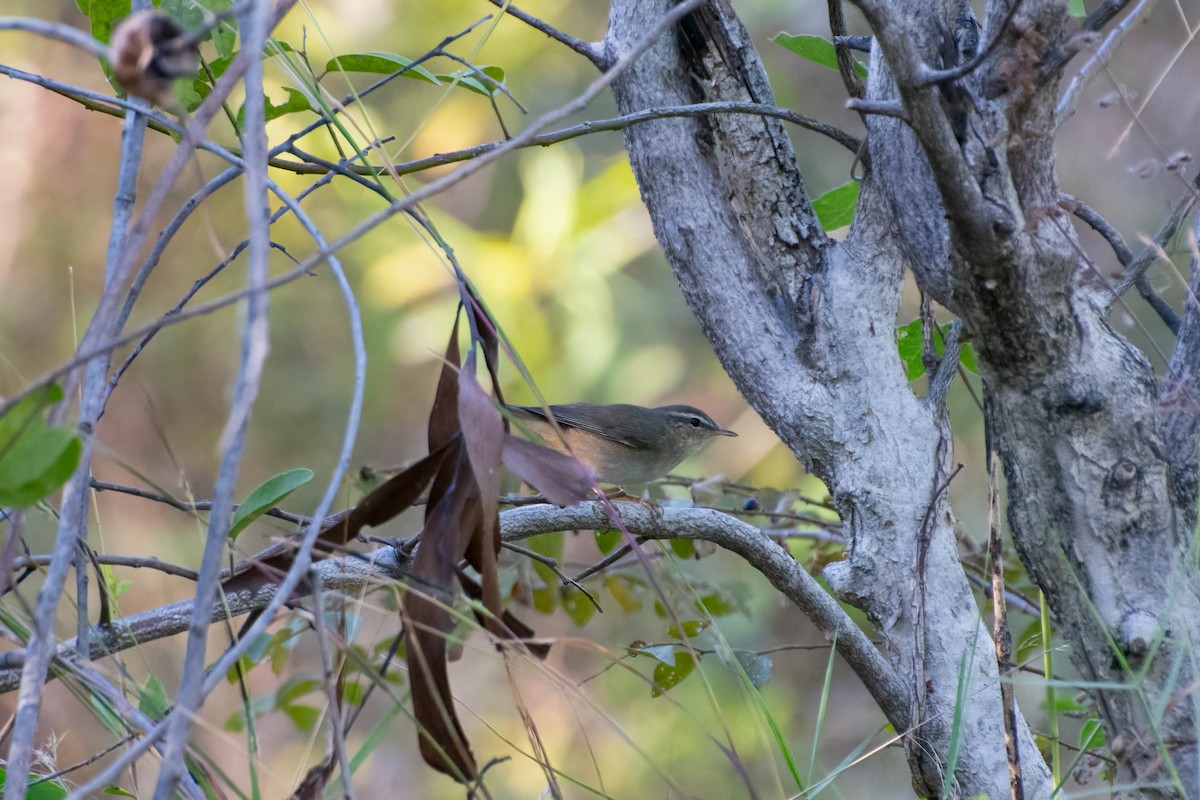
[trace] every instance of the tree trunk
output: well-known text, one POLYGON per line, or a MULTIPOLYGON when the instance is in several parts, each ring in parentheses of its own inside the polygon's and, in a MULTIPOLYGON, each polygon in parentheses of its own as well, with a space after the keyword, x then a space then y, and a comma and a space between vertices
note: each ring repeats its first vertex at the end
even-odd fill
MULTIPOLYGON (((1138 796, 1197 796, 1196 714, 1189 688, 1197 676, 1193 642, 1200 640, 1200 602, 1192 541, 1196 496, 1196 433, 1194 392, 1198 314, 1189 310, 1173 365, 1170 403, 1164 403, 1147 360, 1106 324, 1110 290, 1090 279, 1088 261, 1060 204, 1053 153, 1058 74, 1068 53, 1066 8, 1048 0, 1027 0, 1010 20, 1007 7, 990 6, 982 41, 1004 32, 981 66, 960 79, 930 80, 931 72, 972 58, 976 39, 969 6, 926 0, 864 0, 860 5, 875 34, 866 102, 888 114, 867 114, 866 174, 851 234, 838 245, 818 225, 782 123, 763 117, 729 114, 656 121, 626 129, 627 149, 653 224, 689 304, 739 390, 810 471, 826 482, 841 513, 848 540, 846 560, 825 568, 830 585, 841 598, 866 611, 883 638, 882 652, 910 690, 889 715, 904 735, 915 790, 922 796, 1012 796, 994 650, 957 557, 952 513, 945 497, 953 458, 943 388, 956 364, 953 348, 932 377, 929 397, 915 397, 898 358, 894 334, 903 271, 910 268, 924 292, 961 317, 978 354, 1009 491, 1008 517, 1018 553, 1049 602, 1054 620, 1085 680, 1106 686, 1091 690, 1117 760, 1116 784, 1139 785, 1138 796), (958 753, 953 776, 943 776, 953 738, 958 753)), ((728 101, 775 104, 757 53, 726 0, 715 0, 682 20, 612 85, 622 114, 666 105, 728 101)), ((605 47, 610 60, 629 50, 670 0, 616 0, 605 47)), ((1015 725, 1024 797, 1050 796, 1049 771, 1019 713, 1015 725)))

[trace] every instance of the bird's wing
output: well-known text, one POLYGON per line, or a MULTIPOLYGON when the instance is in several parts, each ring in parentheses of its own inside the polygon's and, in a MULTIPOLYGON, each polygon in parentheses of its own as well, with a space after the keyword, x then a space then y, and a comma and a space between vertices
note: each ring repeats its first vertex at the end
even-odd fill
MULTIPOLYGON (((651 443, 631 429, 625 422, 621 405, 609 406, 578 403, 577 404, 555 405, 550 408, 559 424, 570 428, 574 428, 636 449, 645 449, 650 447, 651 443)), ((549 421, 543 408, 535 406, 509 406, 513 410, 543 421, 549 421)))

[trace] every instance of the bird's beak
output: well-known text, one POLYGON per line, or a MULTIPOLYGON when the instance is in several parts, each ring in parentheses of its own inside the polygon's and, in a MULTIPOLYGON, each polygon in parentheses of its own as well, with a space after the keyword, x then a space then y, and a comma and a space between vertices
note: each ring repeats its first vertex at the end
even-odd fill
POLYGON ((718 429, 712 432, 716 435, 732 437, 736 437, 739 435, 731 430, 723 429, 718 429))

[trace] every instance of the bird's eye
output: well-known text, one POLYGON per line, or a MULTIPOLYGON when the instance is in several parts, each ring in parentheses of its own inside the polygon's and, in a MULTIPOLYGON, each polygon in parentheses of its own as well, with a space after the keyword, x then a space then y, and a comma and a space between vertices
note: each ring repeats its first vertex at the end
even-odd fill
POLYGON ((695 416, 690 419, 690 423, 693 428, 697 428, 701 427, 701 420, 695 416))

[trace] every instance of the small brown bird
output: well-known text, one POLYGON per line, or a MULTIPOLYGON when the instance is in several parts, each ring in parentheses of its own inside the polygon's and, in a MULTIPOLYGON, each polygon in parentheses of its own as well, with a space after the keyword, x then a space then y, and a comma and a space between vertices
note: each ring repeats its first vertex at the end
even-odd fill
POLYGON ((182 27, 165 14, 154 10, 138 11, 122 20, 115 27, 110 38, 108 58, 114 77, 129 94, 143 98, 158 106, 170 108, 175 105, 174 86, 175 79, 195 76, 199 65, 199 53, 195 42, 182 27))
POLYGON ((687 405, 672 405, 650 408, 627 404, 602 405, 575 403, 548 407, 562 432, 561 439, 549 421, 545 409, 537 406, 508 406, 509 411, 543 439, 546 445, 560 452, 573 454, 594 473, 600 482, 620 486, 645 483, 662 477, 683 460, 697 453, 715 436, 737 436, 734 432, 722 428, 703 411, 687 405))

